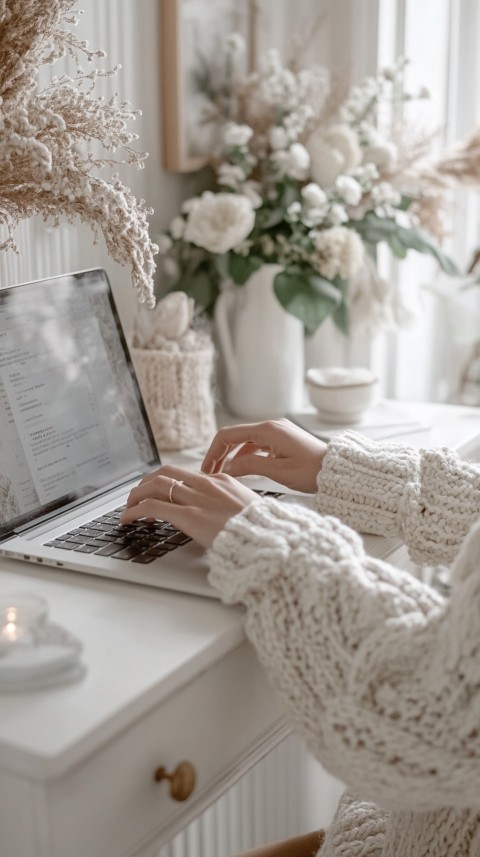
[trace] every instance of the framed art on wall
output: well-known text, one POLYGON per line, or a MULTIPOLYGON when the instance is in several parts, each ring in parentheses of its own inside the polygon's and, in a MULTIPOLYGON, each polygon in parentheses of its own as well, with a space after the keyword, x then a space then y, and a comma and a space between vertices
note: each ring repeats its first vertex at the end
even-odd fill
POLYGON ((161 0, 161 68, 162 90, 163 164, 168 171, 189 172, 197 170, 207 163, 212 152, 215 129, 215 105, 212 96, 212 81, 221 84, 221 77, 225 70, 224 43, 230 34, 239 34, 245 41, 246 49, 242 57, 243 70, 253 67, 255 50, 255 0, 165 0, 161 0))

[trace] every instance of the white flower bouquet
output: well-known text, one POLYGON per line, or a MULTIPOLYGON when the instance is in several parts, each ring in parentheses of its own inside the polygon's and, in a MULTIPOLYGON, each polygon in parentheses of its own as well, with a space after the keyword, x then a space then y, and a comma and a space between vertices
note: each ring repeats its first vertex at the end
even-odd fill
POLYGON ((219 146, 213 162, 216 187, 186 201, 159 242, 167 289, 183 290, 211 315, 222 284, 229 280, 241 286, 261 265, 273 263, 283 266, 274 281, 274 291, 283 308, 301 320, 309 335, 329 316, 345 334, 355 325, 365 324, 371 329, 398 324, 407 309, 400 305, 395 291, 378 275, 375 260, 377 243, 386 242, 395 256, 403 259, 409 249, 432 255, 447 274, 458 274, 455 264, 441 251, 442 223, 438 213, 448 181, 432 166, 424 167, 427 144, 398 145, 382 131, 379 122, 380 106, 391 99, 428 98, 428 92, 406 93, 403 84, 405 60, 352 88, 343 103, 332 104, 327 70, 320 66, 302 70, 282 64, 277 52, 270 50, 257 70, 241 78, 235 71, 240 39, 237 35, 226 40, 226 82, 212 97, 219 146))

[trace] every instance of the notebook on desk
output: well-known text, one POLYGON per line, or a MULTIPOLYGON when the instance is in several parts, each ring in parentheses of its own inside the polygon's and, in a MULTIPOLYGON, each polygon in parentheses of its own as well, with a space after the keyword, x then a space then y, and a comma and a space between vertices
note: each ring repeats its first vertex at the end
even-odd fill
POLYGON ((130 491, 144 475, 161 464, 105 271, 97 269, 37 281, 0 290, 0 554, 8 557, 138 583, 216 597, 207 580, 208 568, 204 550, 166 522, 145 523, 120 528, 118 518, 130 491))

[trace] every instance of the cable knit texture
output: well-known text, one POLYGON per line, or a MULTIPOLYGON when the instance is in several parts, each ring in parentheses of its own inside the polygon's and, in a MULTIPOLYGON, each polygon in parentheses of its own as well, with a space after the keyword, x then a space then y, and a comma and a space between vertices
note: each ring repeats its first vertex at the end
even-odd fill
POLYGON ((476 519, 480 505, 480 470, 463 461, 452 451, 441 449, 418 452, 402 444, 378 445, 352 432, 348 432, 330 443, 318 480, 317 510, 321 512, 338 515, 347 523, 360 532, 403 537, 413 560, 420 563, 450 563, 458 551, 466 532, 476 519))
POLYGON ((216 428, 212 382, 214 358, 214 348, 212 342, 206 342, 204 347, 193 351, 173 352, 132 347, 131 352, 139 382, 149 415, 156 443, 159 449, 174 450, 201 445, 209 442, 216 428))
POLYGON ((417 452, 401 446, 380 447, 350 434, 330 443, 318 481, 317 509, 334 511, 336 517, 273 499, 258 499, 227 523, 210 550, 210 580, 227 603, 242 602, 246 607, 246 630, 293 724, 324 766, 349 786, 320 851, 322 857, 480 857, 480 525, 469 529, 480 512, 480 471, 446 451, 417 452), (361 530, 389 535, 402 534, 413 555, 432 562, 458 554, 453 568, 451 596, 448 601, 413 576, 365 555, 360 537, 338 517, 361 530))

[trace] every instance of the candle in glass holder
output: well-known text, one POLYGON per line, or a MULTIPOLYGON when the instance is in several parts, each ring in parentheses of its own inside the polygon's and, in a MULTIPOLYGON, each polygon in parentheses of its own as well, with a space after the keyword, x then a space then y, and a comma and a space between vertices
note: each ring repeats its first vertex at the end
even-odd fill
POLYGON ((28 645, 35 642, 36 632, 47 615, 47 603, 42 597, 25 593, 18 593, 4 594, 0 593, 0 651, 4 653, 16 645, 28 645))

